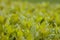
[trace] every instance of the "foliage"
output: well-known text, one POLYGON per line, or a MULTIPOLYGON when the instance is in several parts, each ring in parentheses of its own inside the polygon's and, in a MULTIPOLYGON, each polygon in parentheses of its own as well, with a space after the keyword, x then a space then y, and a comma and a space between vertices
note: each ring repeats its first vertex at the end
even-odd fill
POLYGON ((7 1, 3 0, 0 0, 0 40, 60 40, 60 4, 55 4, 47 2, 35 3, 25 2, 15 1, 11 1, 5 0, 7 1))

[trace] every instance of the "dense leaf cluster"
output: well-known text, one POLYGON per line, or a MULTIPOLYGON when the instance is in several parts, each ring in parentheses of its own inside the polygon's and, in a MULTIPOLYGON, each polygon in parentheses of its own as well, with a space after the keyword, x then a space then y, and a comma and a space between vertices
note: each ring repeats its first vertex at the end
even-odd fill
POLYGON ((7 1, 0 1, 0 40, 60 40, 60 4, 49 4, 48 2, 44 3, 46 2, 39 3, 33 4, 35 3, 22 2, 18 1, 20 2, 16 1, 11 2, 13 1, 9 1, 5 0, 7 1))

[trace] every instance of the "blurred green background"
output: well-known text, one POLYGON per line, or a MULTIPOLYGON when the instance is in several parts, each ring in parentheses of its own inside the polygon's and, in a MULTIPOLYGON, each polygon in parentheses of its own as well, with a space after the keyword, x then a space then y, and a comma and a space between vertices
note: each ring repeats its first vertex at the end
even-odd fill
POLYGON ((34 3, 45 2, 56 3, 60 3, 60 0, 13 0, 16 1, 26 1, 34 3))

